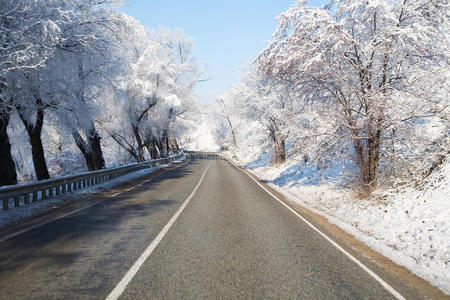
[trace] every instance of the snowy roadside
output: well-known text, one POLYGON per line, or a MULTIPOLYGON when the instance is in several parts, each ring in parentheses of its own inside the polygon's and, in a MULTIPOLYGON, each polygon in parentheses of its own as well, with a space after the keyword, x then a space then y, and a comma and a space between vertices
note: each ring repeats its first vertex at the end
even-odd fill
POLYGON ((174 163, 182 162, 186 157, 183 155, 182 157, 176 160, 171 163, 140 170, 139 170, 100 184, 68 193, 62 194, 59 196, 44 200, 40 200, 31 204, 17 208, 11 209, 7 211, 0 211, 0 229, 20 223, 24 220, 28 219, 41 214, 47 211, 56 209, 63 206, 68 203, 77 201, 81 195, 86 196, 108 190, 122 183, 148 175, 160 169, 168 166, 174 163))
POLYGON ((282 178, 293 174, 285 171, 293 166, 282 165, 277 167, 260 167, 247 169, 265 181, 275 189, 297 203, 328 219, 330 223, 335 224, 372 248, 398 264, 404 266, 416 274, 439 288, 446 293, 450 295, 450 159, 448 158, 438 169, 418 187, 409 186, 391 190, 377 191, 368 199, 359 200, 354 191, 329 184, 305 185, 298 179, 282 178))

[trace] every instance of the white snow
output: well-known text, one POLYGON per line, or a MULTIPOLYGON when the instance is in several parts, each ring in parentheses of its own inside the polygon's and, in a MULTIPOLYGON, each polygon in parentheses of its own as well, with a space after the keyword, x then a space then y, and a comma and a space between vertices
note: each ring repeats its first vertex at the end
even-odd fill
POLYGON ((370 198, 362 199, 357 196, 355 191, 341 187, 329 180, 325 182, 314 180, 314 172, 287 164, 273 167, 260 166, 248 169, 294 201, 325 217, 332 223, 337 225, 358 239, 397 263, 404 266, 417 275, 425 279, 446 293, 450 295, 450 157, 447 157, 443 164, 417 187, 411 185, 393 189, 377 189, 370 198))

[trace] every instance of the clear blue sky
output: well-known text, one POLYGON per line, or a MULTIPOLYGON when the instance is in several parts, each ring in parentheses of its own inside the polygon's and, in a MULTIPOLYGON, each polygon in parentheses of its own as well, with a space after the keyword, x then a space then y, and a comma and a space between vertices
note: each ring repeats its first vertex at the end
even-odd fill
MULTIPOLYGON (((194 40, 194 54, 201 68, 207 67, 207 74, 204 76, 212 79, 198 84, 196 90, 199 95, 204 101, 208 101, 208 94, 210 90, 218 94, 224 93, 230 85, 239 82, 239 71, 241 67, 251 61, 266 45, 265 41, 270 40, 277 24, 274 18, 294 4, 295 0, 192 0, 130 0, 124 5, 123 12, 135 17, 145 26, 151 28, 156 28, 160 25, 169 29, 179 28, 194 40)), ((322 6, 326 0, 309 1, 310 5, 322 6)))

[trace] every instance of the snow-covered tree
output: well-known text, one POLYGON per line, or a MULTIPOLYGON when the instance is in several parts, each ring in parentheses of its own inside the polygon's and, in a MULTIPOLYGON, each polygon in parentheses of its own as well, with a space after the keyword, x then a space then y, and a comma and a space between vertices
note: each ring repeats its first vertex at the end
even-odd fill
POLYGON ((328 129, 326 134, 327 147, 317 147, 317 151, 330 151, 330 142, 338 149, 345 149, 351 144, 359 166, 363 183, 370 190, 376 187, 381 160, 406 160, 421 150, 411 151, 418 125, 448 109, 448 71, 449 55, 448 46, 449 20, 448 16, 449 6, 448 1, 408 0, 391 1, 383 0, 334 0, 322 9, 307 6, 306 1, 300 1, 279 17, 279 24, 273 40, 257 59, 259 66, 265 76, 295 91, 298 100, 305 104, 305 111, 321 117, 313 119, 328 129), (389 148, 396 149, 394 158, 389 148))
POLYGON ((145 149, 152 158, 168 155, 171 149, 177 150, 175 120, 193 106, 193 88, 198 76, 196 64, 191 55, 191 41, 179 31, 172 31, 161 28, 156 31, 149 31, 132 18, 126 18, 127 29, 124 33, 123 44, 130 45, 123 54, 128 65, 128 69, 122 79, 120 91, 116 96, 123 109, 115 112, 128 125, 119 127, 112 124, 106 125, 107 130, 113 139, 133 157, 138 161, 143 161, 145 157, 145 149))
POLYGON ((283 163, 286 158, 286 146, 287 140, 290 135, 294 112, 293 99, 288 91, 282 86, 274 84, 265 78, 260 76, 252 68, 243 72, 242 81, 241 83, 231 87, 229 91, 220 97, 216 97, 215 112, 218 117, 219 122, 217 126, 218 135, 222 137, 220 144, 226 143, 224 148, 228 148, 227 139, 231 139, 230 146, 237 148, 246 147, 240 143, 245 143, 256 148, 266 149, 273 153, 273 161, 276 163, 283 163), (250 122, 253 127, 248 127, 250 122))
POLYGON ((192 56, 192 41, 178 30, 173 31, 161 28, 153 31, 146 29, 135 19, 115 11, 114 4, 121 0, 56 0, 40 1, 32 0, 0 1, 0 185, 17 183, 16 165, 19 166, 21 179, 32 179, 31 156, 37 180, 49 178, 54 169, 55 158, 61 169, 71 164, 81 168, 83 155, 88 170, 97 170, 106 166, 102 148, 106 147, 112 164, 127 161, 131 155, 139 162, 149 157, 162 157, 178 151, 178 140, 191 124, 185 121, 189 114, 196 110, 196 100, 193 89, 199 75, 196 63, 192 56), (48 168, 46 158, 50 153, 53 167, 48 168), (112 155, 112 148, 118 149, 119 157, 112 155), (19 138, 23 134, 28 135, 28 139, 19 138))
POLYGON ((14 108, 18 109, 25 125, 33 148, 33 160, 40 179, 48 178, 42 146, 39 138, 43 120, 42 110, 45 105, 37 95, 37 87, 28 88, 23 86, 28 80, 36 78, 36 73, 53 54, 55 47, 60 41, 60 25, 67 12, 61 5, 62 1, 48 1, 45 6, 37 1, 27 0, 19 0, 17 1, 1 1, 0 6, 0 144, 0 173, 0 185, 15 183, 17 179, 14 165, 11 154, 11 149, 7 132, 11 112, 14 108), (31 107, 34 107, 35 122, 32 122, 30 117, 31 107))

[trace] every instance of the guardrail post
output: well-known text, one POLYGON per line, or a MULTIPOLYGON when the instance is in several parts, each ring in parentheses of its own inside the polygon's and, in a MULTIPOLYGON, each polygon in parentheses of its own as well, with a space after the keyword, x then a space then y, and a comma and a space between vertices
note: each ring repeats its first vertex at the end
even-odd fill
POLYGON ((73 183, 69 182, 67 184, 67 191, 70 192, 72 191, 72 184, 73 183))
POLYGON ((3 204, 3 210, 7 211, 9 208, 9 199, 7 198, 2 200, 3 204))
POLYGON ((46 200, 44 199, 48 199, 47 195, 47 191, 45 188, 41 190, 41 199, 46 200))
POLYGON ((65 193, 66 191, 66 183, 63 183, 61 186, 61 193, 65 193))
POLYGON ((49 196, 48 194, 49 198, 51 198, 53 197, 53 187, 51 187, 47 190, 49 191, 49 196))
POLYGON ((24 196, 24 204, 29 204, 30 202, 30 196, 29 198, 30 194, 27 192, 24 196))
POLYGON ((38 199, 38 192, 36 191, 34 191, 33 194, 32 202, 36 202, 38 199))
POLYGON ((14 199, 14 207, 19 207, 20 205, 20 196, 15 196, 14 199))

